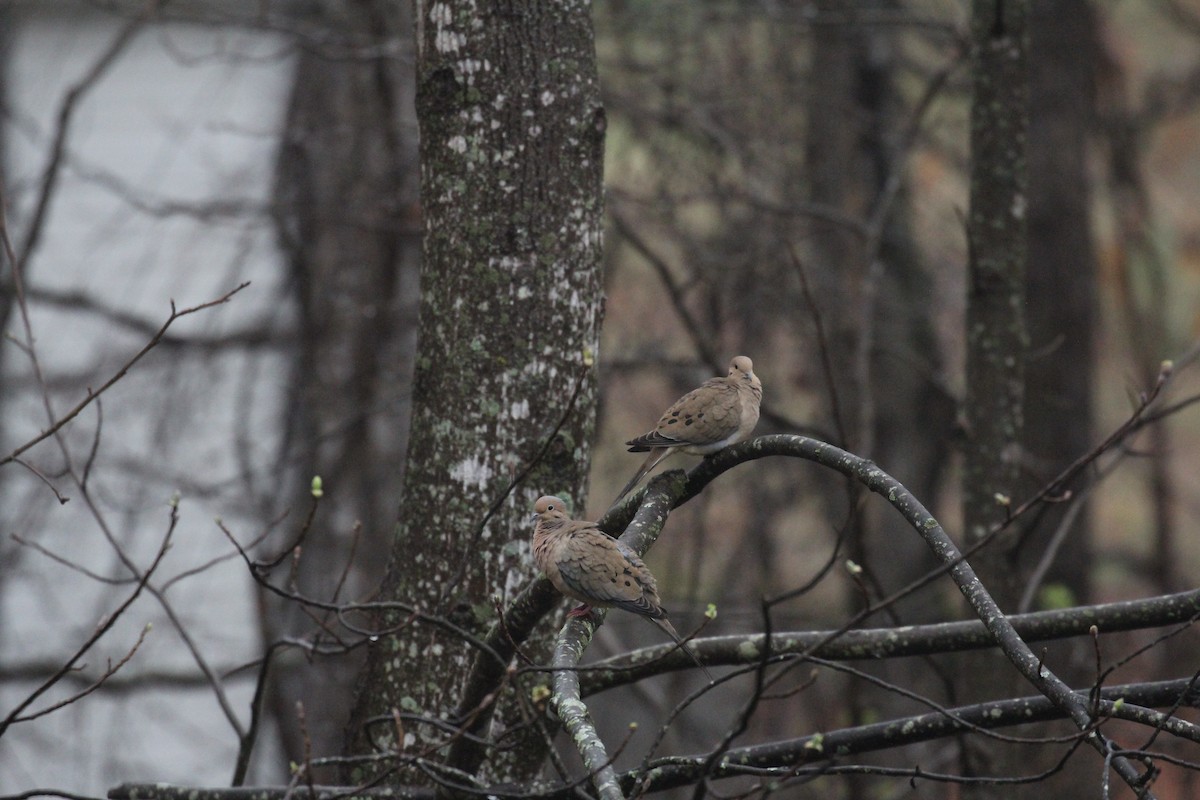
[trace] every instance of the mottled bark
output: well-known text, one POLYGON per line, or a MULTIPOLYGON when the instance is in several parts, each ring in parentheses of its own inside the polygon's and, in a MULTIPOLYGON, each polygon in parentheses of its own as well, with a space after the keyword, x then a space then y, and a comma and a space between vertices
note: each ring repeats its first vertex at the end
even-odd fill
MULTIPOLYGON (((582 501, 594 429, 595 363, 601 314, 600 291, 601 180, 605 116, 600 104, 589 6, 585 3, 532 3, 516 7, 480 7, 468 2, 419 2, 416 6, 417 52, 417 105, 421 139, 421 193, 425 218, 418 359, 414 383, 412 430, 398 527, 382 598, 401 598, 481 634, 494 616, 492 597, 509 598, 532 574, 526 557, 530 507, 538 494, 552 493, 582 501)), ((348 746, 357 753, 369 750, 363 725, 382 717, 369 739, 376 746, 394 747, 393 707, 436 716, 452 713, 474 653, 460 640, 416 623, 376 643, 361 679, 348 746)), ((418 727, 407 735, 421 741, 431 732, 418 727)), ((504 772, 492 764, 490 778, 504 772)))
MULTIPOLYGON (((1029 0, 974 0, 971 26, 973 99, 970 122, 970 205, 967 229, 969 252, 966 325, 967 344, 965 422, 967 428, 962 483, 964 539, 972 546, 1006 519, 1017 487, 1023 409, 1026 332, 1024 322, 1027 196, 1026 140, 1028 119, 1029 0)), ((1015 531, 1010 529, 972 557, 982 585, 987 587, 999 608, 1012 613, 1023 583, 1014 558, 1015 531)), ((958 697, 972 701, 1015 693, 1021 681, 1008 666, 983 654, 966 659, 957 681, 958 697), (986 687, 972 678, 981 674, 995 675, 986 687)), ((965 772, 977 775, 1018 774, 1021 766, 1014 751, 979 744, 973 739, 963 752, 965 772)), ((1020 787, 965 785, 963 795, 973 798, 1013 797, 1020 793, 1020 787)))
MULTIPOLYGON (((1017 451, 1022 430, 1026 333, 1024 320, 1027 198, 1026 134, 1028 117, 1028 0, 975 0, 972 20, 974 93, 970 127, 971 152, 967 310, 966 418, 967 438, 963 482, 964 529, 967 542, 973 544, 1006 518, 1005 499, 1014 496, 1019 462, 1017 451)), ((1002 607, 1007 607, 1015 597, 1018 577, 994 556, 1006 549, 1003 542, 975 558, 1002 607)))
MULTIPOLYGON (((411 61, 389 54, 388 47, 411 29, 399 4, 377 0, 353 3, 325 0, 314 7, 308 20, 328 33, 323 47, 300 49, 280 154, 276 191, 280 242, 287 254, 300 317, 297 359, 293 372, 281 462, 300 492, 289 499, 296 525, 311 502, 308 489, 310 476, 322 475, 326 489, 320 511, 305 540, 297 579, 305 596, 332 600, 347 569, 340 599, 357 599, 379 584, 387 556, 408 431, 407 405, 415 344, 419 248, 417 149, 411 61)), ((348 657, 308 662, 302 659, 280 660, 268 696, 290 761, 302 762, 306 745, 296 719, 296 701, 303 701, 313 752, 338 753, 360 658, 348 657)), ((295 604, 271 603, 263 613, 267 640, 308 631, 314 624, 295 604)))
MULTIPOLYGON (((1026 296, 1030 356, 1026 368, 1025 427, 1023 441, 1025 489, 1036 490, 1094 444, 1092 404, 1094 319, 1096 300, 1096 267, 1089 213, 1090 189, 1086 159, 1088 139, 1094 121, 1094 76, 1097 48, 1096 17, 1088 0, 1047 0, 1031 5, 1031 53, 1030 116, 1028 136, 1029 185, 1028 260, 1026 296)), ((1085 510, 1060 545, 1046 580, 1067 586, 1078 600, 1088 599, 1092 554, 1088 517, 1085 510)), ((1026 572, 1042 558, 1070 507, 1066 503, 1050 504, 1029 528, 1019 558, 1026 572)), ((1063 488, 1078 491, 1083 481, 1063 488)))

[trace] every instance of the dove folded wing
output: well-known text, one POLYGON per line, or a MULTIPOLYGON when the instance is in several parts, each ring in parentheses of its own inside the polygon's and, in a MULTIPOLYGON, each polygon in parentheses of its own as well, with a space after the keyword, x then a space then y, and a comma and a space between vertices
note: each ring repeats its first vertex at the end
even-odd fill
POLYGON ((610 606, 653 618, 660 618, 666 615, 659 603, 655 583, 642 562, 629 548, 596 531, 565 538, 560 545, 556 565, 559 576, 571 596, 591 605, 610 606))

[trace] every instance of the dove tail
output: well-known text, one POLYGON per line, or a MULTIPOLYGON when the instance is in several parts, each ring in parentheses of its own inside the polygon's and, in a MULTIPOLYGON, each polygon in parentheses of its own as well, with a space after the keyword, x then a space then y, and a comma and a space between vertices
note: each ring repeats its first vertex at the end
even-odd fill
POLYGON ((709 680, 710 684, 715 682, 715 678, 692 651, 688 647, 683 641, 670 621, 665 616, 660 618, 647 617, 657 625, 673 639, 678 648, 687 654, 691 659, 705 674, 709 680))
POLYGON ((614 505, 627 495, 652 469, 667 456, 673 452, 671 448, 653 448, 635 475, 624 487, 613 502, 614 505))

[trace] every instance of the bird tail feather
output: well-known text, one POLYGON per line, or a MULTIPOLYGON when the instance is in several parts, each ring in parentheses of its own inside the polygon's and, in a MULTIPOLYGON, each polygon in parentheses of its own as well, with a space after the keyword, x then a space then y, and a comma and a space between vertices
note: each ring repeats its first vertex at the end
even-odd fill
POLYGON ((705 674, 711 683, 715 683, 715 678, 682 639, 670 621, 666 617, 658 618, 647 617, 671 637, 680 650, 684 651, 691 659, 705 674))
POLYGON ((624 497, 660 462, 673 451, 669 448, 656 448, 651 450, 649 454, 635 475, 624 487, 613 502, 614 505, 624 497))

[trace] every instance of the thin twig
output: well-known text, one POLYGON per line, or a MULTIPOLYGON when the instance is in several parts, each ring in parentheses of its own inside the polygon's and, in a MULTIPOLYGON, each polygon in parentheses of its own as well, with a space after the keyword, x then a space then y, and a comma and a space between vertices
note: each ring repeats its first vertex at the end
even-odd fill
MULTIPOLYGON (((129 370, 160 343, 163 335, 174 322, 181 318, 228 302, 235 295, 250 285, 248 280, 215 300, 181 310, 176 309, 174 301, 171 301, 171 313, 149 342, 121 367, 97 390, 88 389, 86 397, 63 415, 52 420, 52 424, 43 432, 15 449, 7 456, 0 458, 0 466, 14 461, 25 452, 55 434, 127 374, 129 370)), ((6 236, 4 245, 8 246, 6 236)))
POLYGON ((65 699, 30 714, 17 717, 11 720, 12 724, 30 721, 44 716, 74 703, 97 690, 130 661, 140 648, 151 629, 151 625, 145 625, 139 635, 138 638, 127 653, 114 664, 110 663, 105 672, 88 686, 65 699))
POLYGON ((11 711, 7 717, 0 723, 0 738, 26 708, 63 678, 75 665, 113 626, 116 622, 149 585, 149 578, 159 566, 168 549, 179 518, 178 509, 173 507, 171 510, 167 529, 155 558, 141 576, 134 590, 127 599, 110 614, 102 620, 95 630, 63 665, 60 669, 48 678, 11 711))

